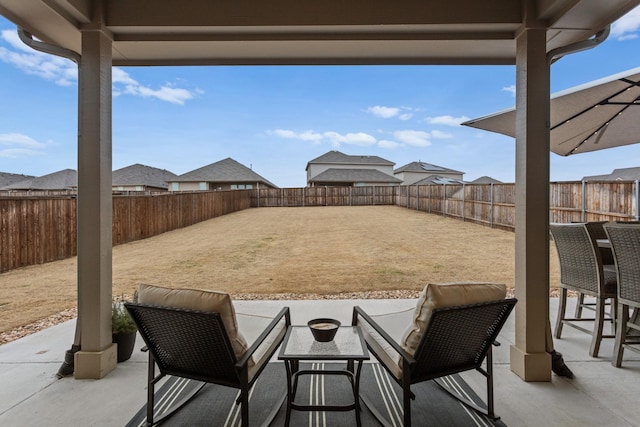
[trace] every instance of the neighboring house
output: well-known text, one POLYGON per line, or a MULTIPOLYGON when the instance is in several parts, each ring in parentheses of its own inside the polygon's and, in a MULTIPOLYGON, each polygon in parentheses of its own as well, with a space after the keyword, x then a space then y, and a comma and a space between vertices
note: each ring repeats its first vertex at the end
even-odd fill
POLYGON ((0 190, 5 189, 5 187, 18 182, 34 179, 36 177, 20 174, 14 174, 10 173, 0 172, 0 190))
POLYGON ((230 158, 222 160, 178 176, 172 179, 168 182, 170 191, 225 190, 249 189, 268 188, 278 188, 278 187, 249 168, 230 158))
POLYGON ((611 174, 606 175, 586 176, 582 178, 582 181, 613 181, 617 180, 622 181, 631 181, 640 180, 640 167, 633 167, 627 168, 614 169, 611 174))
POLYGON ((470 184, 501 184, 502 182, 498 180, 488 176, 482 176, 470 182, 470 184))
POLYGON ((393 176, 393 167, 395 163, 377 156, 355 155, 349 155, 334 150, 326 153, 308 162, 306 169, 308 186, 355 186, 378 185, 398 185, 402 182, 393 176))
POLYGON ((462 182, 464 173, 459 171, 419 161, 417 162, 412 162, 393 171, 394 176, 402 181, 402 185, 413 185, 434 175, 444 178, 450 178, 450 179, 462 182))
POLYGON ((112 178, 112 187, 113 191, 164 191, 168 190, 168 183, 179 176, 169 171, 140 164, 134 164, 129 166, 113 171, 112 178))
POLYGON ((26 180, 15 182, 2 188, 4 189, 15 190, 22 190, 26 191, 31 190, 77 190, 77 172, 72 169, 65 169, 60 171, 34 178, 27 178, 26 180))

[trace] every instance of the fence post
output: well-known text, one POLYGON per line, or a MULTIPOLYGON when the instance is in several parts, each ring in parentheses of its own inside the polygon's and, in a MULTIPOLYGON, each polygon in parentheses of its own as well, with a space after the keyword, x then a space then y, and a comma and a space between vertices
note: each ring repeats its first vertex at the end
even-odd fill
POLYGON ((431 213, 431 184, 428 184, 428 212, 431 213))
POLYGON ((419 211, 420 198, 419 191, 420 186, 416 184, 415 186, 416 190, 416 210, 419 211))
POLYGON ((446 188, 447 184, 443 184, 443 189, 442 208, 442 213, 443 217, 446 216, 446 188))
POLYGON ((635 183, 635 197, 636 201, 635 208, 635 219, 636 221, 640 220, 640 180, 636 180, 635 183))
POLYGON ((586 203, 587 205, 586 196, 586 183, 583 179, 582 184, 582 205, 581 220, 582 222, 586 222, 586 203))
POLYGON ((465 185, 463 182, 462 187, 463 194, 462 197, 462 217, 463 223, 465 220, 465 185))
POLYGON ((490 228, 494 228, 494 184, 490 182, 490 228))

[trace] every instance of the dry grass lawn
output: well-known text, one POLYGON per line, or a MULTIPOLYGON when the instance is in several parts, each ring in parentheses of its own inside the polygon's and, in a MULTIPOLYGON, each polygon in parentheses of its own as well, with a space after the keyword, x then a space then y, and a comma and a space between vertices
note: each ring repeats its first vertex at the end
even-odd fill
MULTIPOLYGON (((514 286, 514 234, 452 219, 392 206, 362 207, 263 208, 241 211, 148 239, 115 247, 113 251, 113 295, 131 294, 140 283, 222 290, 241 298, 249 294, 258 298, 282 294, 281 298, 308 298, 314 295, 395 290, 419 290, 428 282, 473 280, 505 283, 514 286)), ((74 307, 76 303, 76 258, 6 272, 0 275, 0 333, 74 307)), ((557 258, 552 244, 551 263, 552 286, 558 281, 557 258)))

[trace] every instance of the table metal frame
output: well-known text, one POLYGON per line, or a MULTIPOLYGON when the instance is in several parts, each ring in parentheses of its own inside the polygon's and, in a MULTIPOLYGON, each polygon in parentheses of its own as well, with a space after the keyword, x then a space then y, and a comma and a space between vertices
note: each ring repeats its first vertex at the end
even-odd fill
POLYGON ((343 326, 339 328, 335 338, 343 338, 338 336, 351 333, 350 339, 358 341, 350 343, 359 345, 361 351, 349 354, 343 354, 331 351, 329 347, 331 342, 327 343, 322 343, 315 341, 308 327, 304 326, 293 325, 288 328, 277 359, 284 361, 287 375, 287 402, 285 426, 289 426, 292 410, 305 411, 348 411, 355 410, 356 425, 361 426, 359 386, 362 364, 365 360, 369 360, 368 350, 359 326, 343 326), (350 383, 354 399, 353 403, 345 405, 306 405, 294 403, 298 387, 298 379, 304 375, 331 375, 346 376, 350 383), (347 369, 329 370, 307 369, 300 370, 299 366, 300 361, 347 361, 347 369), (294 332, 307 340, 310 347, 308 351, 297 353, 288 352, 288 347, 291 336, 294 332), (313 351, 312 345, 324 350, 326 351, 313 351))

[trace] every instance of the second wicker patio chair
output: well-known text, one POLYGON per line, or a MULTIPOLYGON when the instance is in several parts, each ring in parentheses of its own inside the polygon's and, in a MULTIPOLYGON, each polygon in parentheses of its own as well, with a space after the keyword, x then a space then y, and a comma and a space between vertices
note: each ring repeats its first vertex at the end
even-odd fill
POLYGON ((621 367, 624 350, 628 349, 640 353, 640 335, 640 324, 638 324, 638 310, 640 310, 640 224, 607 224, 605 228, 611 244, 616 264, 618 283, 618 322, 612 364, 617 367, 621 367), (631 308, 635 309, 633 322, 630 321, 629 312, 631 308))
POLYGON ((593 358, 598 356, 600 345, 603 338, 614 338, 613 334, 603 334, 604 321, 610 321, 615 328, 615 311, 617 295, 616 275, 613 269, 604 269, 601 255, 594 235, 590 234, 585 223, 573 223, 569 224, 550 224, 550 230, 557 249, 560 267, 560 298, 554 336, 560 340, 564 324, 592 335, 589 353, 593 358), (566 317, 567 296, 568 290, 595 297, 595 317, 585 317, 581 316, 571 317, 566 317), (590 330, 579 325, 580 322, 593 322, 595 326, 590 330), (608 298, 612 301, 608 315, 605 310, 608 298))
MULTIPOLYGON (((361 326, 368 348, 395 381, 402 387, 403 403, 403 423, 405 427, 411 426, 411 400, 418 398, 411 390, 411 385, 426 381, 433 380, 452 396, 470 408, 495 420, 499 419, 494 412, 493 391, 492 346, 517 301, 516 299, 505 299, 506 287, 502 285, 483 283, 457 283, 453 284, 430 284, 425 287, 418 300, 415 310, 390 315, 370 316, 361 307, 354 307, 352 324, 361 326), (486 379, 487 392, 485 409, 452 393, 436 379, 474 369, 481 373, 486 379), (396 314, 401 314, 406 321, 404 334, 401 339, 392 337, 390 331, 382 326, 380 318, 397 316, 391 321, 397 326, 403 323, 396 314)), ((361 396, 362 400, 382 423, 381 417, 365 396, 361 396)))

